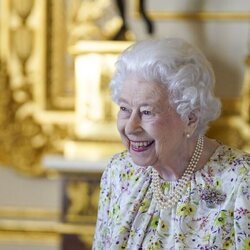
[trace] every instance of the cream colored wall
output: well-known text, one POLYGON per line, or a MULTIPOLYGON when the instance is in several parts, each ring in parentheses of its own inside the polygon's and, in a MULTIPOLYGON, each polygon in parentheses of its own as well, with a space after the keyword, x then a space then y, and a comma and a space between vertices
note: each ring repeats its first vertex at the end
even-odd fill
POLYGON ((38 178, 26 177, 21 175, 17 173, 12 169, 0 166, 0 207, 9 207, 30 208, 34 208, 47 210, 52 211, 60 211, 61 205, 61 181, 59 178, 50 180, 43 178, 38 178))
MULTIPOLYGON (((154 37, 179 37, 183 38, 199 47, 206 55, 212 64, 216 75, 216 93, 221 97, 232 97, 239 96, 240 94, 245 68, 244 60, 248 52, 250 54, 250 20, 235 20, 231 19, 225 20, 206 20, 201 22, 189 20, 177 20, 173 18, 168 20, 155 20, 155 32, 154 37)), ((147 10, 178 12, 196 11, 208 12, 206 11, 229 12, 246 12, 250 13, 250 0, 245 0, 234 1, 228 0, 208 0, 204 1, 196 0, 181 0, 173 1, 169 0, 163 1, 159 1, 147 0, 147 10)), ((130 27, 139 40, 150 37, 145 32, 145 26, 141 19, 135 19, 130 17, 129 20, 130 27)), ((128 15, 131 16, 134 10, 134 0, 130 0, 128 15)))

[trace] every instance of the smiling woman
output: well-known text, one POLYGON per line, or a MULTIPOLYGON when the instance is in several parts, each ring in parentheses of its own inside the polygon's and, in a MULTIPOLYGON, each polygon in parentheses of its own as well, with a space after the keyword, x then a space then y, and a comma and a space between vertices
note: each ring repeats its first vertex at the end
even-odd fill
POLYGON ((181 133, 179 132, 185 130, 183 123, 180 117, 170 106, 166 89, 162 85, 136 80, 138 79, 129 79, 124 82, 121 91, 121 101, 119 101, 120 109, 117 122, 119 131, 124 145, 129 149, 134 162, 141 166, 146 166, 153 165, 160 170, 160 166, 162 166, 165 161, 171 160, 174 152, 181 150, 180 143, 182 143, 181 133))
POLYGON ((128 150, 116 155, 111 160, 102 177, 98 217, 93 249, 223 249, 230 245, 230 249, 243 249, 249 241, 249 234, 248 219, 250 203, 249 180, 250 156, 236 149, 231 148, 205 136, 210 121, 216 119, 220 113, 220 102, 214 95, 213 90, 215 82, 212 67, 200 51, 181 39, 175 38, 150 40, 136 43, 122 53, 116 64, 116 70, 111 83, 111 87, 114 101, 120 106, 117 119, 117 126, 123 143, 128 150))

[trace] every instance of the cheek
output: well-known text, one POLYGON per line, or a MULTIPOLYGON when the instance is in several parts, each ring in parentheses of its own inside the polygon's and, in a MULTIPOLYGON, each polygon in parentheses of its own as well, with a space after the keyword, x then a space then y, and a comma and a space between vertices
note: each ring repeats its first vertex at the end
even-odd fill
POLYGON ((130 147, 130 143, 128 139, 124 133, 125 132, 119 131, 121 140, 121 142, 125 147, 128 151, 130 147))
POLYGON ((150 125, 151 134, 155 137, 157 137, 154 139, 161 139, 168 130, 168 127, 166 121, 162 120, 164 119, 160 119, 154 122, 150 125))
POLYGON ((124 133, 125 124, 123 120, 122 122, 122 120, 118 118, 117 121, 117 128, 120 134, 124 133))
POLYGON ((153 128, 151 134, 154 139, 155 139, 155 143, 156 151, 164 151, 168 149, 170 145, 168 144, 174 143, 175 139, 175 133, 176 129, 178 129, 171 121, 167 121, 163 119, 160 119, 154 123, 152 127, 153 128))
POLYGON ((155 136, 154 134, 156 141, 156 149, 158 152, 162 152, 162 151, 166 152, 170 150, 170 151, 181 143, 182 139, 183 131, 183 126, 181 122, 177 120, 167 120, 169 121, 159 120, 155 126, 155 136))
POLYGON ((174 135, 177 131, 177 133, 182 131, 184 126, 183 125, 183 121, 178 117, 174 116, 170 116, 166 119, 165 117, 156 121, 154 126, 156 130, 164 136, 169 136, 174 135))
POLYGON ((117 122, 117 127, 118 131, 120 134, 120 135, 122 142, 124 145, 125 146, 128 148, 129 144, 128 140, 125 134, 125 122, 122 120, 118 119, 117 122))

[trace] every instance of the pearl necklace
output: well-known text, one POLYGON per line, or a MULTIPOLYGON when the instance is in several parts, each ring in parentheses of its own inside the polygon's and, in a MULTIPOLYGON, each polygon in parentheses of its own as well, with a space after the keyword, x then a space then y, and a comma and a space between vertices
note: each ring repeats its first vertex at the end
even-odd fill
POLYGON ((191 179, 191 178, 200 159, 203 149, 204 141, 204 137, 200 136, 197 141, 197 143, 195 149, 188 166, 184 172, 182 176, 177 182, 173 190, 168 193, 170 194, 166 195, 163 194, 161 189, 160 178, 157 171, 153 167, 151 173, 152 179, 152 183, 153 195, 156 201, 159 205, 161 209, 166 209, 170 208, 175 205, 182 196, 186 190, 188 183, 191 179))

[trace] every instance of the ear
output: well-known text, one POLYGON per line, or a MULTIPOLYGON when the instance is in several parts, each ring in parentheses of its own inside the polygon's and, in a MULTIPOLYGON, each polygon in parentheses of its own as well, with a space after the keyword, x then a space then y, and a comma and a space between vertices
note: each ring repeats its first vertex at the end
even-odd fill
POLYGON ((186 127, 186 132, 190 134, 191 136, 194 133, 198 125, 199 117, 199 110, 197 109, 195 110, 193 110, 188 116, 186 127))

